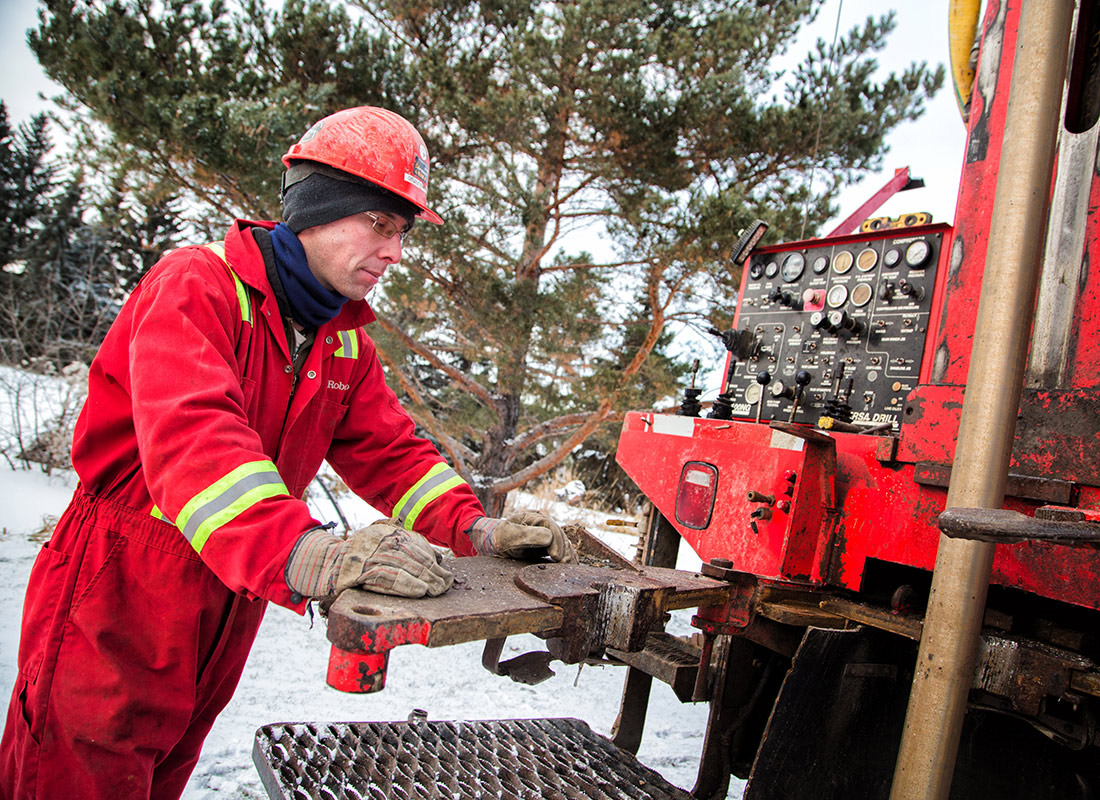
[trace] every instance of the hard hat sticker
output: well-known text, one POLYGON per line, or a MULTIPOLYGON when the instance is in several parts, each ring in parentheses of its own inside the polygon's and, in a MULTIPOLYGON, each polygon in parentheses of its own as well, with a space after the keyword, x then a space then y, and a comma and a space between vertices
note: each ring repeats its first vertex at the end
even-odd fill
POLYGON ((300 139, 299 143, 307 142, 313 139, 321 130, 324 126, 325 120, 323 119, 316 122, 300 139))
POLYGON ((429 166, 427 160, 418 155, 414 157, 413 173, 413 177, 405 176, 409 181, 421 187, 426 191, 429 174, 429 166))

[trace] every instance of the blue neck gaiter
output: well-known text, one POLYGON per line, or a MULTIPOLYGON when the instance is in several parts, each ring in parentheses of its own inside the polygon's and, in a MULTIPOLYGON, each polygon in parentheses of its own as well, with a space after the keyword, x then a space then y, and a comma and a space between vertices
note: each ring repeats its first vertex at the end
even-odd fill
POLYGON ((309 268, 305 251, 296 234, 285 223, 278 223, 270 233, 276 269, 294 320, 305 327, 316 327, 336 317, 347 298, 335 291, 327 289, 317 280, 309 268))

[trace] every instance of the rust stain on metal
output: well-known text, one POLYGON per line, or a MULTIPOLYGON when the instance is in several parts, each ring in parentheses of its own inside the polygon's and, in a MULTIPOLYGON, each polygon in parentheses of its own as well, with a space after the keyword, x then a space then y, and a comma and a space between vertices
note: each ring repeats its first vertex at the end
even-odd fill
POLYGON ((578 523, 563 525, 562 530, 570 540, 574 547, 578 557, 578 563, 589 566, 595 566, 610 569, 622 569, 639 572, 639 567, 621 555, 592 534, 582 525, 578 523))

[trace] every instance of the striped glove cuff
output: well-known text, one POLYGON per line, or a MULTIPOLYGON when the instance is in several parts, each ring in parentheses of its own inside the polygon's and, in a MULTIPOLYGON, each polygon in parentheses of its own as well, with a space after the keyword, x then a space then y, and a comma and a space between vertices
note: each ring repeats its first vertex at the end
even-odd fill
POLYGON ((505 520, 497 518, 483 517, 476 518, 467 532, 476 552, 483 556, 503 556, 498 548, 494 546, 493 535, 496 530, 505 520))
POLYGON ((288 560, 285 571, 286 582, 294 592, 304 597, 323 597, 333 593, 334 587, 347 546, 346 541, 331 534, 327 529, 316 528, 307 532, 299 539, 288 560))

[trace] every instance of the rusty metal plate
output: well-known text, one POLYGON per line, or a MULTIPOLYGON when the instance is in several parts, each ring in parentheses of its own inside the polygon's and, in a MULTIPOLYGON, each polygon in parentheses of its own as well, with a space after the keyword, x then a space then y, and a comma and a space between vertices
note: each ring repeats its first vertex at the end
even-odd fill
POLYGON ((613 631, 608 643, 620 649, 639 650, 644 644, 644 634, 663 611, 726 602, 730 594, 730 584, 688 572, 652 567, 629 570, 566 564, 528 562, 486 557, 444 558, 443 564, 455 574, 455 586, 442 596, 414 599, 402 598, 356 590, 345 591, 330 607, 327 634, 330 643, 350 653, 380 653, 402 644, 421 644, 433 647, 526 633, 546 633, 565 629, 563 635, 575 643, 570 650, 574 660, 588 654, 584 647, 593 642, 592 631, 613 631), (533 577, 521 581, 521 574, 533 577))
POLYGON ((498 798, 506 800, 573 800, 690 800, 690 795, 670 783, 576 719, 531 719, 525 720, 322 723, 283 723, 267 725, 257 731, 253 752, 254 763, 271 800, 387 800, 394 797, 403 800, 498 798))
POLYGON ((416 599, 396 597, 358 590, 349 590, 342 593, 330 608, 327 635, 330 642, 349 653, 383 652, 397 645, 416 643, 433 647, 554 629, 560 626, 563 616, 561 609, 524 592, 515 585, 515 575, 530 563, 490 557, 444 558, 443 565, 455 575, 455 585, 442 596, 416 599))

